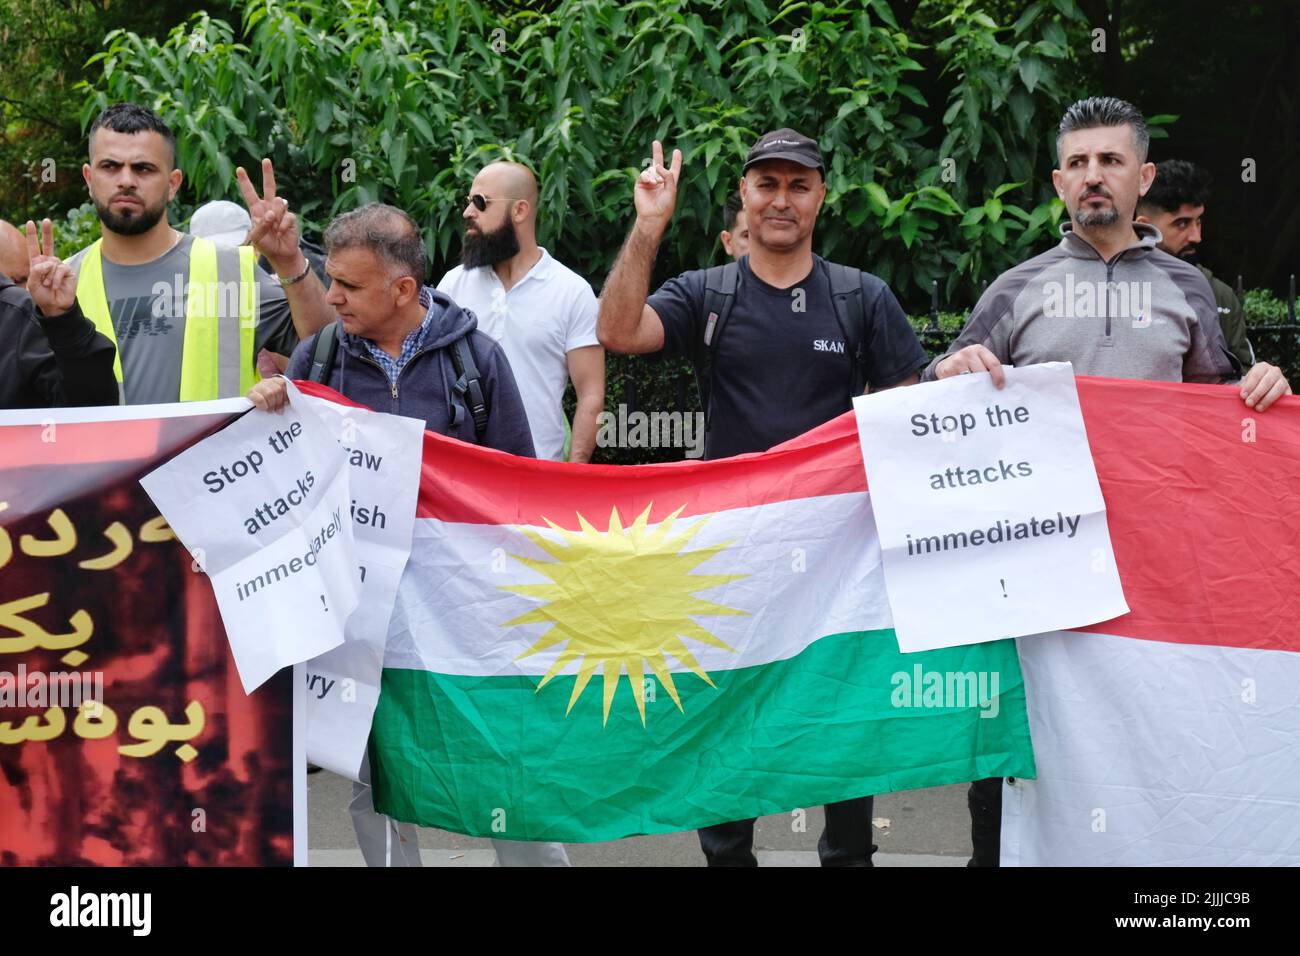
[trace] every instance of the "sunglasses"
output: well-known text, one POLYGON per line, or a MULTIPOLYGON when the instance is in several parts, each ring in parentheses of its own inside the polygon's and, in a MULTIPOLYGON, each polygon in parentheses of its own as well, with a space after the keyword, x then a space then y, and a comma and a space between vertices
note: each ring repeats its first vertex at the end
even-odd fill
POLYGON ((466 199, 466 204, 472 204, 480 212, 486 211, 487 206, 492 202, 505 201, 510 202, 519 201, 515 198, 491 199, 477 193, 469 195, 466 199))

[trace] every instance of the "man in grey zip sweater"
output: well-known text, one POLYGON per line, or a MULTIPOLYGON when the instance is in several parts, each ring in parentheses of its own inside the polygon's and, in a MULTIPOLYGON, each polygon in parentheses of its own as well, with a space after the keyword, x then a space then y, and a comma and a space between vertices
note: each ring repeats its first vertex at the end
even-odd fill
MULTIPOLYGON (((1138 200, 1151 186, 1157 170, 1146 160, 1149 138, 1144 118, 1133 105, 1112 97, 1094 97, 1072 104, 1061 121, 1057 139, 1059 169, 1053 170, 1053 183, 1073 222, 1063 225, 1060 245, 1001 274, 983 294, 964 329, 946 354, 932 361, 922 374, 925 381, 960 374, 988 372, 999 389, 1005 382, 1003 366, 1069 360, 1077 374, 1149 380, 1218 383, 1238 378, 1237 363, 1225 345, 1210 284, 1195 267, 1157 248, 1162 235, 1152 226, 1132 221, 1138 200)), ((969 796, 972 824, 973 866, 999 865, 1002 781, 993 777, 972 783, 969 796)), ((1256 363, 1237 386, 1246 407, 1261 412, 1292 388, 1280 370, 1266 363, 1256 363)))
MULTIPOLYGON (((1073 221, 1063 225, 1060 245, 1001 274, 982 295, 965 328, 946 353, 930 363, 923 375, 924 381, 963 373, 988 371, 1000 388, 1003 382, 1002 366, 1069 360, 1078 374, 1150 380, 1219 383, 1238 379, 1238 371, 1218 325, 1215 298, 1207 280, 1194 266, 1157 248, 1162 235, 1151 225, 1132 222, 1136 203, 1154 181, 1155 165, 1145 161, 1148 138, 1144 119, 1134 106, 1113 98, 1093 98, 1073 104, 1062 121, 1057 145, 1061 168, 1053 171, 1053 182, 1073 221)), ((1291 389, 1280 368, 1258 362, 1243 377, 1238 388, 1245 405, 1260 412, 1291 389)))

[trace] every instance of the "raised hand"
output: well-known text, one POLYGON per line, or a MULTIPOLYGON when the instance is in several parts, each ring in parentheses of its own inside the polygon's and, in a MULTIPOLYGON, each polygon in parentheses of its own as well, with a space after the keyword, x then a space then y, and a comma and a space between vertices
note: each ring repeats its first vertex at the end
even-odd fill
POLYGON ((299 246, 300 236, 296 216, 289 211, 287 201, 276 195, 276 182, 271 159, 262 159, 262 196, 258 194, 244 169, 240 166, 236 171, 237 183, 252 220, 248 242, 256 247, 270 262, 275 271, 284 279, 300 273, 305 260, 299 246))
POLYGON ((38 243, 36 224, 30 220, 25 224, 30 266, 27 289, 39 311, 48 319, 64 314, 72 308, 76 302, 77 278, 71 267, 56 257, 52 221, 47 218, 42 221, 42 237, 38 243))
POLYGON ((657 139, 652 145, 652 163, 637 178, 634 193, 634 201, 638 219, 649 225, 666 228, 674 210, 682 156, 680 150, 674 149, 670 168, 663 165, 663 146, 657 139))

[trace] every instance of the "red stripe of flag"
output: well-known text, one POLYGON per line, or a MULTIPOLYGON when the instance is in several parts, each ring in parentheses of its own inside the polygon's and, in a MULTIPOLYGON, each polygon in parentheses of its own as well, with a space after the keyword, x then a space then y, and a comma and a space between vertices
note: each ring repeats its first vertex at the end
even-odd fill
MULTIPOLYGON (((866 491, 866 476, 855 433, 846 437, 844 422, 853 423, 850 417, 826 424, 768 452, 717 461, 632 466, 571 464, 522 458, 425 432, 424 467, 416 516, 457 523, 546 525, 546 518, 565 529, 579 530, 578 512, 593 523, 604 523, 615 506, 626 523, 651 506, 649 520, 658 521, 684 505, 683 515, 696 515, 810 497, 866 491)), ((336 394, 313 384, 297 382, 305 393, 332 398, 336 394)))
POLYGON ((1080 401, 1104 498, 1119 573, 1132 613, 1082 630, 1176 643, 1300 651, 1300 398, 1284 397, 1262 414, 1246 408, 1233 387, 1079 378, 1080 401))
POLYGON ((839 419, 764 454, 747 455, 715 462, 682 462, 643 466, 593 465, 583 466, 510 456, 426 432, 424 464, 417 516, 451 522, 544 525, 547 519, 564 528, 579 530, 578 513, 593 523, 606 520, 615 507, 626 524, 650 506, 649 521, 661 520, 681 507, 683 515, 697 515, 791 500, 867 490, 864 468, 855 434, 851 443, 842 437, 839 419))
MULTIPOLYGON (((1081 630, 1167 642, 1300 651, 1300 397, 1286 397, 1262 414, 1246 408, 1233 387, 1079 377, 1080 402, 1108 514, 1116 559, 1131 613, 1081 630)), ((572 511, 604 520, 614 505, 625 518, 653 502, 652 521, 683 505, 693 514, 828 494, 862 491, 865 486, 854 416, 847 414, 766 453, 718 461, 641 466, 576 466, 515 458, 427 433, 419 516, 454 522, 540 524, 544 515, 564 527, 577 527, 572 511)), ((328 391, 302 384, 305 391, 332 397, 328 391)))

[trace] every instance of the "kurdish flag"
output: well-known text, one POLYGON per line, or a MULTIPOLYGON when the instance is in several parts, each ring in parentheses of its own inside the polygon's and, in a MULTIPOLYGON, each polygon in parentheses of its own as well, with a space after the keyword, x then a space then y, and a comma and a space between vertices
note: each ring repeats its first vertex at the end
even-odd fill
POLYGON ((1245 408, 1233 391, 1219 387, 1080 379, 1079 392, 1130 614, 1076 631, 1019 641, 1038 771, 1038 779, 1003 787, 1002 865, 1300 865, 1300 524, 1300 399, 1284 398, 1262 415, 1245 408))
POLYGON ((427 434, 416 530, 391 625, 382 690, 370 741, 376 808, 398 819, 479 836, 582 842, 680 830, 883 792, 940 785, 998 775, 1034 775, 1021 675, 1011 640, 902 656, 891 628, 879 550, 855 426, 848 415, 767 453, 720 461, 632 467, 572 466, 513 457, 427 434))

